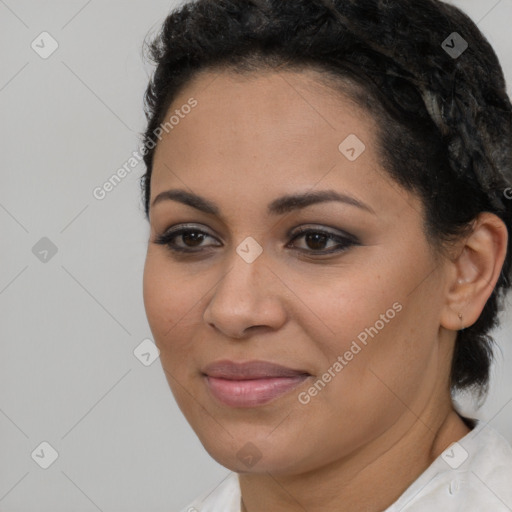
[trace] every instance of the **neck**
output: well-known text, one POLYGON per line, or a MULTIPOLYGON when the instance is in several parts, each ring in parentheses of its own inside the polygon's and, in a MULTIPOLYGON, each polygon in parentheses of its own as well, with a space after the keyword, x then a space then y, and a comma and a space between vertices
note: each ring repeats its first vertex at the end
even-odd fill
POLYGON ((318 512, 328 510, 343 512, 353 511, 379 512, 390 506, 428 467, 449 445, 465 436, 470 430, 455 411, 450 400, 437 414, 429 417, 417 417, 411 427, 410 416, 401 423, 409 422, 408 428, 398 422, 394 428, 364 447, 358 454, 345 457, 326 467, 300 475, 246 474, 239 475, 242 498, 242 512, 260 512, 271 510, 282 512, 318 512))

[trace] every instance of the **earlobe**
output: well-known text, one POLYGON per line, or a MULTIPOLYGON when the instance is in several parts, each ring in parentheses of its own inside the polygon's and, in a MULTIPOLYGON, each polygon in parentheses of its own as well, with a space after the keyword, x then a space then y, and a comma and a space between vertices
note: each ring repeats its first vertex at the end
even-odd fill
POLYGON ((458 315, 458 317, 461 323, 461 328, 460 326, 459 330, 464 330, 465 326, 464 328, 463 320, 463 316, 461 312, 459 312, 458 315))
POLYGON ((472 232, 464 241, 458 256, 450 264, 452 268, 451 277, 447 287, 446 302, 441 314, 441 325, 450 330, 461 330, 474 324, 479 317, 498 280, 506 255, 508 239, 508 234, 506 226, 500 218, 490 212, 482 212, 474 222, 472 232))

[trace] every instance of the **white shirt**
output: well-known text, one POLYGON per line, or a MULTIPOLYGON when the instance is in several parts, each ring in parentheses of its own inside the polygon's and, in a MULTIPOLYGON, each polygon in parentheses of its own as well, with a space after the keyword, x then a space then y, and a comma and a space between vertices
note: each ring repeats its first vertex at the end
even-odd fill
MULTIPOLYGON (((460 440, 449 447, 410 485, 396 502, 382 512, 430 512, 440 510, 444 512, 512 512, 512 447, 497 431, 488 425, 478 422, 476 427, 460 440)), ((180 512, 241 512, 241 493, 237 473, 231 472, 220 484, 192 502, 180 512)))

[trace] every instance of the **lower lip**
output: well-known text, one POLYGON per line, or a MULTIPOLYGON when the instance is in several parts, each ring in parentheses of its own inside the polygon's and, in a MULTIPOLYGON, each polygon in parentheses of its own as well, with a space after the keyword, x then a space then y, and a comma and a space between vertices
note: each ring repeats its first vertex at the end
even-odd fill
POLYGON ((224 404, 233 407, 253 407, 265 404, 289 392, 298 386, 307 379, 310 375, 299 375, 295 377, 284 377, 268 378, 249 380, 230 380, 208 376, 205 376, 208 387, 214 397, 224 404))

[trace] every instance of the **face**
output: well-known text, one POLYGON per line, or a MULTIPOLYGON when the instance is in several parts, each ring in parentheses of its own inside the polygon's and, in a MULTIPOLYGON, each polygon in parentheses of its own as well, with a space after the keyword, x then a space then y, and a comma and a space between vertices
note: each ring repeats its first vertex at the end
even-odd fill
POLYGON ((320 84, 314 71, 261 73, 243 76, 211 71, 200 74, 176 97, 166 119, 178 109, 180 121, 164 134, 156 149, 151 187, 150 232, 144 275, 144 299, 147 316, 166 376, 179 407, 209 453, 222 465, 238 472, 298 473, 320 467, 377 443, 379 439, 404 433, 418 417, 410 412, 422 410, 438 384, 447 380, 449 355, 439 342, 439 320, 442 303, 444 271, 433 255, 424 233, 421 201, 392 182, 378 162, 375 121, 343 95, 320 84), (200 197, 203 203, 189 201, 190 193, 200 197))

